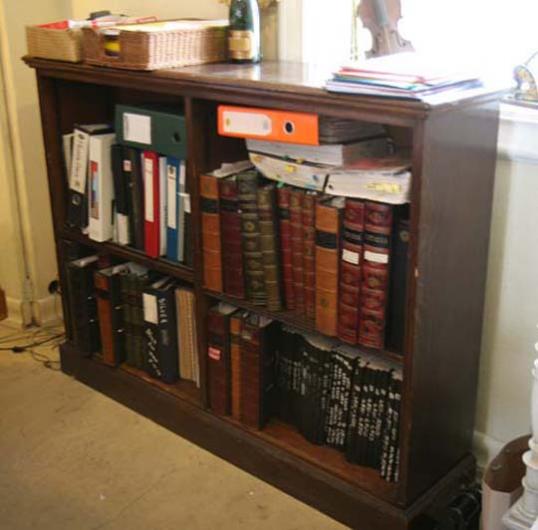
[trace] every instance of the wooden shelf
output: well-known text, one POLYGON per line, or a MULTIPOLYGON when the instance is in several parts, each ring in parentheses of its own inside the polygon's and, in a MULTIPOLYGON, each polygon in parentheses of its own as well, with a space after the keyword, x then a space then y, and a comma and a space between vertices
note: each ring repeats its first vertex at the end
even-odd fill
POLYGON ((180 380, 173 384, 169 384, 151 377, 144 371, 126 364, 122 364, 119 369, 159 389, 183 400, 199 406, 201 405, 200 390, 193 381, 180 380))
POLYGON ((218 417, 247 432, 251 435, 266 441, 294 455, 311 464, 315 465, 331 474, 364 490, 386 499, 395 498, 398 484, 384 481, 376 470, 349 463, 342 452, 327 446, 312 444, 301 435, 295 427, 277 419, 270 420, 263 430, 252 429, 229 417, 218 417))
MULTIPOLYGON (((265 307, 256 305, 244 300, 235 298, 206 289, 204 289, 204 293, 210 297, 236 306, 241 309, 251 311, 263 316, 273 319, 308 333, 320 333, 316 330, 314 321, 291 311, 268 311, 265 307)), ((399 365, 403 364, 404 358, 398 353, 388 350, 381 350, 360 346, 356 346, 357 350, 369 355, 375 356, 392 362, 399 365)))
POLYGON ((61 238, 72 240, 93 248, 97 251, 107 253, 126 260, 132 261, 166 275, 183 280, 192 284, 194 281, 194 273, 192 269, 181 264, 170 261, 162 258, 158 259, 154 259, 149 257, 144 253, 131 247, 123 246, 110 242, 97 242, 92 240, 85 235, 73 229, 63 228, 59 234, 61 238))

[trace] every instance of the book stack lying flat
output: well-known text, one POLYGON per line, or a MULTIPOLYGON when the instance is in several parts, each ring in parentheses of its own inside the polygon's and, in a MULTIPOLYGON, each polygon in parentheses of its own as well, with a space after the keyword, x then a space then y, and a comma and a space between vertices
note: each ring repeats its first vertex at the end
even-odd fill
POLYGON ((481 86, 480 80, 475 76, 447 69, 413 52, 407 52, 368 60, 356 65, 344 66, 326 83, 326 90, 333 92, 422 100, 438 95, 453 92, 459 92, 476 88, 481 86))

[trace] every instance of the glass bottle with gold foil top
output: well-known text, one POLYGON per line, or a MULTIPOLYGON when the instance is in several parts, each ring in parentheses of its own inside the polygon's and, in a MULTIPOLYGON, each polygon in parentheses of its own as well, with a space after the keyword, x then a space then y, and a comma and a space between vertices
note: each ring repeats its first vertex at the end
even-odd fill
POLYGON ((261 57, 261 47, 260 14, 257 0, 232 0, 230 5, 229 20, 230 24, 228 41, 229 57, 231 61, 239 63, 256 63, 260 61, 261 57))

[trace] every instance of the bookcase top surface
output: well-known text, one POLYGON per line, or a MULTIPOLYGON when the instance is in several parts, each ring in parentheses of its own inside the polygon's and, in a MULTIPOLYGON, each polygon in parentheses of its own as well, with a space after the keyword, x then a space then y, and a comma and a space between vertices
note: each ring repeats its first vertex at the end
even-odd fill
POLYGON ((427 102, 355 95, 345 95, 329 93, 322 87, 331 74, 331 68, 311 64, 265 61, 257 65, 221 63, 158 70, 153 72, 133 71, 35 58, 25 56, 24 61, 43 75, 62 79, 120 86, 138 86, 144 89, 210 99, 232 100, 238 97, 245 97, 245 104, 251 104, 250 98, 268 97, 267 106, 277 106, 280 100, 311 110, 318 108, 320 112, 342 113, 362 110, 397 117, 410 123, 426 119, 430 113, 470 104, 478 104, 486 100, 497 99, 501 93, 497 90, 481 88, 459 93, 445 94, 433 101, 427 102))

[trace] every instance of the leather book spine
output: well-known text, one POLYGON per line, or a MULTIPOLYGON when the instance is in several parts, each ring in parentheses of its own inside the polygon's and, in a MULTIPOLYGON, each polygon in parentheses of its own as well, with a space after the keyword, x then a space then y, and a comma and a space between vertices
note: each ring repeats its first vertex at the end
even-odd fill
POLYGON ((280 250, 285 299, 285 307, 289 310, 294 310, 295 306, 293 282, 292 252, 291 243, 290 203, 290 188, 286 186, 277 187, 277 194, 279 214, 280 236, 280 250))
POLYGON ((228 315, 222 314, 217 306, 209 310, 207 318, 208 350, 207 362, 208 372, 209 401, 211 410, 215 413, 221 415, 229 415, 231 402, 230 397, 230 385, 231 381, 230 372, 230 319, 228 315))
POLYGON ((273 413, 275 402, 275 380, 274 376, 275 364, 275 353, 277 348, 278 332, 278 324, 273 321, 260 327, 260 317, 251 314, 243 317, 241 336, 241 422, 252 428, 259 429, 263 428, 273 413))
POLYGON ((144 250, 144 194, 143 177, 141 165, 141 154, 137 149, 130 147, 123 146, 122 149, 123 158, 122 163, 123 174, 128 187, 128 204, 131 241, 132 245, 139 250, 144 250))
POLYGON ((369 201, 365 202, 365 225, 363 253, 360 320, 359 331, 359 344, 363 346, 381 349, 385 344, 386 310, 388 294, 389 278, 390 244, 393 220, 393 209, 391 205, 369 201))
POLYGON ((147 374, 154 378, 159 379, 162 377, 162 370, 160 362, 159 347, 159 319, 158 304, 157 300, 160 294, 157 290, 150 286, 143 290, 143 341, 145 349, 144 354, 143 367, 147 374))
POLYGON ((290 217, 291 239, 292 265, 293 286, 295 306, 295 311, 300 314, 305 314, 305 305, 303 257, 304 246, 303 241, 303 227, 302 212, 304 197, 304 190, 297 188, 290 188, 290 217))
POLYGON ((134 366, 140 369, 145 369, 147 358, 147 344, 145 339, 144 326, 143 292, 149 282, 147 276, 141 277, 133 274, 132 294, 134 303, 133 308, 133 326, 134 348, 133 352, 134 362, 134 366))
POLYGON ((221 234, 220 228, 218 182, 216 176, 206 175, 201 175, 200 180, 201 212, 202 236, 203 268, 204 266, 203 276, 204 286, 208 289, 218 292, 223 292, 222 267, 221 234))
POLYGON ((101 342, 102 354, 104 363, 116 367, 117 363, 113 333, 110 276, 106 276, 97 271, 94 273, 94 280, 96 292, 97 304, 101 342))
POLYGON ((121 279, 121 293, 123 308, 124 336, 125 334, 125 359, 127 364, 131 366, 135 365, 133 353, 134 353, 134 337, 133 314, 133 310, 134 302, 132 292, 132 275, 126 271, 120 275, 121 279))
POLYGON ((241 336, 242 320, 241 315, 238 311, 230 317, 230 362, 231 384, 231 415, 235 420, 240 421, 241 415, 240 413, 241 409, 241 336))
POLYGON ((339 205, 335 205, 330 202, 318 202, 316 210, 316 328, 319 332, 332 337, 337 335, 338 329, 338 301, 339 269, 338 265, 340 244, 341 209, 339 205))
POLYGON ((239 211, 239 204, 237 180, 234 175, 230 177, 219 180, 219 198, 221 230, 222 239, 225 243, 222 246, 222 260, 223 288, 225 293, 232 297, 241 298, 245 297, 242 244, 241 239, 241 215, 239 211))
POLYGON ((393 351, 403 354, 404 349, 406 309, 407 285, 408 259, 409 233, 409 220, 401 219, 397 223, 393 238, 392 263, 390 278, 390 290, 388 314, 387 347, 393 351))
POLYGON ((267 300, 264 268, 257 200, 258 176, 255 171, 246 171, 237 175, 239 191, 239 197, 241 213, 241 221, 242 241, 246 296, 249 301, 257 305, 265 305, 267 300))
POLYGON ((340 264, 340 293, 338 311, 338 338, 344 342, 351 344, 357 344, 358 340, 360 311, 361 267, 363 248, 364 222, 364 201, 355 199, 346 198, 344 213, 342 241, 342 250, 340 264))
POLYGON ((311 319, 315 319, 315 289, 316 285, 315 264, 315 210, 317 199, 317 192, 305 192, 303 200, 302 214, 303 230, 303 274, 304 290, 305 312, 307 317, 311 319))
POLYGON ((179 377, 179 364, 177 334, 176 315, 174 292, 173 284, 166 289, 160 292, 157 298, 158 310, 158 333, 159 362, 161 370, 161 379, 168 384, 175 383, 179 377))
POLYGON ((263 263, 265 278, 265 286, 267 297, 267 308, 271 311, 278 311, 282 309, 282 304, 280 274, 278 251, 278 237, 276 218, 276 207, 275 184, 268 184, 258 188, 257 201, 260 231, 260 236, 263 259, 263 263))

